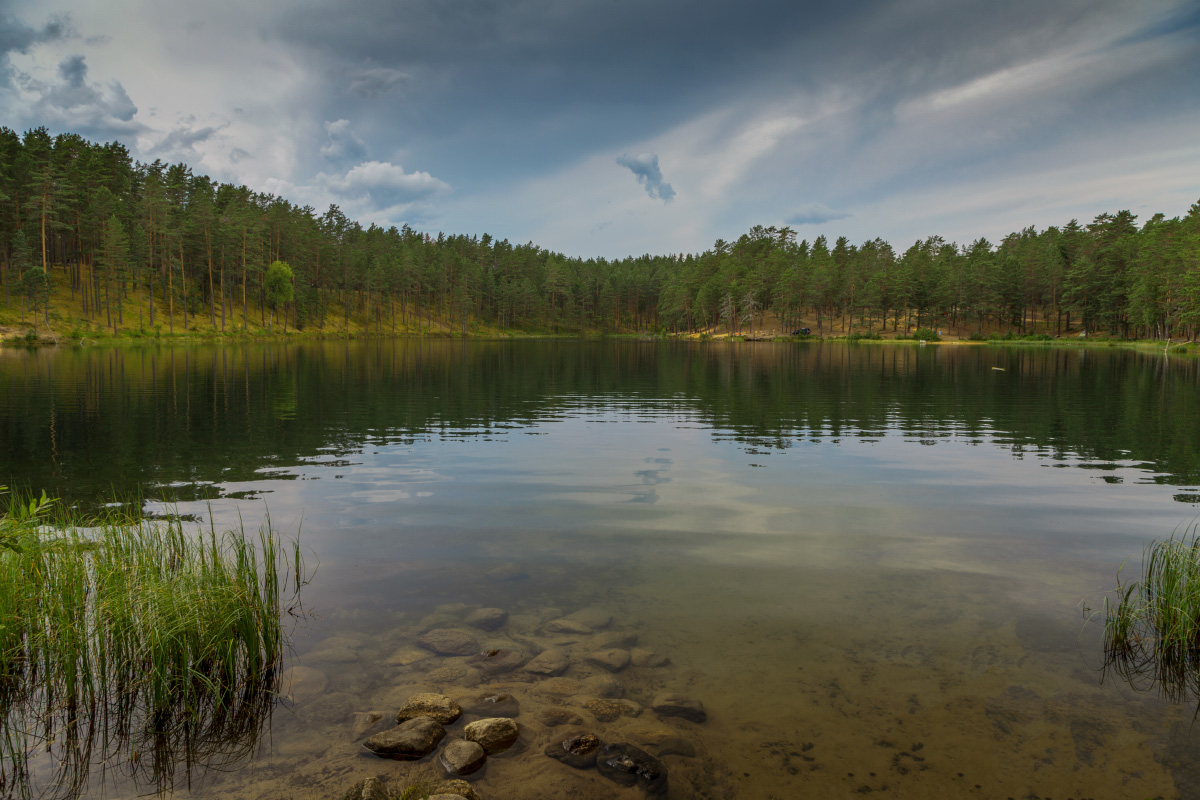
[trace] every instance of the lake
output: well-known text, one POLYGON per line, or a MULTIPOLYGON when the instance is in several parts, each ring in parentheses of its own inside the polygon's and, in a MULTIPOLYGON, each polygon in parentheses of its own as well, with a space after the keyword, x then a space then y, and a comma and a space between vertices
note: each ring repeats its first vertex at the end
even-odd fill
MULTIPOLYGON (((272 717, 269 736, 220 770, 194 766, 177 796, 331 799, 362 778, 381 774, 393 785, 432 771, 432 764, 381 760, 362 748, 374 711, 389 719, 412 693, 432 690, 459 699, 510 692, 519 702, 519 744, 490 760, 473 785, 482 798, 641 797, 590 770, 574 770, 542 753, 574 728, 662 753, 673 798, 1090 798, 1195 797, 1200 790, 1195 705, 1172 704, 1102 673, 1101 627, 1084 619, 1123 578, 1137 577, 1144 546, 1195 524, 1200 508, 1200 362, 1128 350, 1027 347, 588 341, 477 342, 404 340, 177 348, 0 350, 0 483, 46 491, 86 511, 117 501, 222 526, 271 524, 301 541, 315 572, 300 596, 308 615, 293 627, 291 665, 316 671, 272 717), (524 660, 549 647, 565 653, 570 666, 554 678, 418 648, 421 634, 444 627, 469 632, 482 650, 510 650, 524 660), (705 722, 655 715, 652 704, 665 691, 702 701, 705 722), (594 649, 634 650, 635 662, 614 673, 588 659, 594 649), (500 608, 509 616, 495 631, 472 627, 466 618, 478 608, 500 608)), ((133 797, 147 790, 117 766, 93 778, 108 797, 133 797)))

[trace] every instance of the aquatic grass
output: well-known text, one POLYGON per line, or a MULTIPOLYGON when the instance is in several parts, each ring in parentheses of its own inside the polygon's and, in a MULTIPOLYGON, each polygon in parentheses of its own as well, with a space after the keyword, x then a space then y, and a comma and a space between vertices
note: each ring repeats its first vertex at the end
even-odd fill
POLYGON ((255 538, 240 530, 189 530, 179 521, 152 521, 117 515, 85 522, 54 514, 48 502, 33 509, 18 499, 0 520, 0 586, 0 796, 32 795, 30 763, 52 764, 51 794, 76 797, 84 788, 93 762, 147 780, 160 790, 174 786, 177 766, 222 763, 240 758, 255 744, 278 695, 279 667, 287 645, 282 624, 284 591, 297 592, 305 570, 297 542, 288 549, 266 523, 255 538))
POLYGON ((1200 703, 1200 531, 1194 526, 1182 535, 1151 543, 1144 551, 1142 577, 1128 584, 1118 583, 1114 598, 1106 598, 1104 604, 1104 671, 1112 670, 1137 690, 1157 689, 1172 700, 1190 699, 1200 703))

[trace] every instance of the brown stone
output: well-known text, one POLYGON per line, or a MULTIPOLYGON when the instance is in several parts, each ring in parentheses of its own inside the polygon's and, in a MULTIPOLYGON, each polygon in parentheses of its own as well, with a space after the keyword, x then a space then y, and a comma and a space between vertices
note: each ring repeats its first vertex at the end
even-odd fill
POLYGON ((421 716, 429 716, 444 726, 453 722, 461 716, 462 710, 459 704, 444 695, 433 693, 419 693, 411 696, 398 712, 396 718, 397 724, 421 716))
POLYGON ((445 735, 442 725, 429 716, 420 716, 409 720, 393 729, 374 735, 366 740, 364 747, 380 757, 402 760, 416 760, 422 758, 432 752, 445 735))
POLYGON ((467 740, 477 742, 481 745, 488 755, 494 755, 508 749, 517 741, 519 734, 519 726, 514 720, 507 718, 488 718, 469 723, 464 730, 464 735, 467 740))

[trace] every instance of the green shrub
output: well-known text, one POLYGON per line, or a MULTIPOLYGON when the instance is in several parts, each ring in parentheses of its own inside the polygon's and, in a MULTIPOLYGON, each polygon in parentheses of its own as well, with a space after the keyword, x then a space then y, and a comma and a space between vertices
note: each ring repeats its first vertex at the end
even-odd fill
POLYGON ((911 338, 932 342, 940 342, 941 338, 937 330, 929 328, 918 328, 913 333, 911 338))

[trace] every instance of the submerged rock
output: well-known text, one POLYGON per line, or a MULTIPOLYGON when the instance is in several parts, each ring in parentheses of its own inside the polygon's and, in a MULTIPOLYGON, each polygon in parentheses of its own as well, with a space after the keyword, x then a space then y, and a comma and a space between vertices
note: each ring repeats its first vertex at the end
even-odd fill
POLYGON ((642 712, 641 706, 629 700, 592 699, 586 703, 586 708, 601 722, 611 722, 623 716, 636 717, 642 712))
POLYGON ((594 649, 600 650, 613 648, 628 649, 637 644, 638 640, 638 634, 619 631, 610 631, 599 634, 592 638, 591 645, 594 649))
POLYGON ((328 678, 325 673, 314 668, 302 666, 295 666, 285 671, 281 676, 281 695, 294 702, 310 699, 324 693, 328 685, 328 678))
POLYGON ((469 664, 487 674, 500 674, 511 671, 525 664, 525 658, 523 654, 514 650, 503 648, 484 650, 467 660, 469 664))
POLYGON ((377 777, 372 777, 365 780, 361 796, 361 800, 391 800, 384 783, 377 777))
POLYGON ((617 672, 625 668, 630 663, 630 653, 625 650, 615 648, 590 652, 584 657, 587 662, 605 669, 611 672, 617 672))
POLYGON ((417 642, 422 647, 439 655, 450 656, 469 656, 479 652, 479 644, 468 632, 452 629, 443 628, 429 631, 418 638, 417 642))
POLYGON ((537 713, 537 721, 548 727, 556 727, 564 725, 578 725, 582 723, 582 719, 577 713, 570 709, 553 707, 543 709, 537 713))
POLYGON ((528 574, 520 565, 513 563, 507 563, 490 569, 485 573, 488 578, 492 580, 504 582, 515 581, 528 578, 528 574))
POLYGON ((406 666, 432 657, 431 653, 425 650, 409 647, 405 647, 396 651, 387 659, 385 663, 391 666, 406 666))
POLYGON ((597 675, 587 681, 585 688, 592 694, 598 697, 605 698, 619 698, 624 696, 625 692, 625 688, 620 682, 610 675, 597 675))
POLYGON ((637 786, 642 789, 649 795, 666 795, 668 787, 668 769, 657 759, 634 745, 627 743, 605 744, 597 753, 596 764, 601 774, 622 786, 629 787, 637 786))
POLYGON ((429 716, 419 716, 407 721, 393 729, 374 735, 366 740, 364 747, 380 757, 402 760, 416 760, 422 758, 432 752, 446 735, 442 725, 429 716))
POLYGON ((481 608, 468 615, 463 622, 467 624, 485 631, 495 631, 504 625, 509 617, 508 612, 498 608, 481 608))
POLYGON ((510 694, 498 692, 480 694, 460 702, 466 713, 478 716, 489 717, 506 717, 511 718, 519 716, 520 710, 518 701, 510 694))
POLYGON ((595 765, 597 754, 604 743, 595 734, 585 731, 576 731, 561 739, 557 739, 547 746, 544 751, 546 755, 576 769, 586 769, 595 765))
POLYGON ((464 735, 467 740, 479 743, 488 755, 494 755, 508 749, 517 741, 519 734, 519 727, 516 722, 508 718, 486 718, 468 724, 464 730, 464 735))
POLYGON ((352 714, 351 722, 352 724, 351 741, 355 741, 378 726, 385 716, 384 712, 378 711, 369 711, 367 712, 359 712, 352 714))
POLYGON ((565 652, 556 648, 549 648, 536 656, 523 666, 522 670, 529 673, 538 675, 551 676, 559 675, 569 667, 569 659, 565 652))
POLYGON ((590 609, 581 610, 549 622, 545 625, 545 630, 550 633, 573 634, 589 634, 608 627, 612 621, 612 615, 598 609, 590 609))
POLYGON ((476 772, 483 767, 486 761, 486 754, 482 746, 476 742, 459 739, 455 739, 447 744, 439 754, 437 759, 438 765, 447 776, 454 777, 471 774, 476 772))
POLYGON ((429 800, 439 796, 452 797, 460 797, 466 800, 480 800, 479 796, 468 782, 462 779, 448 779, 435 784, 430 790, 429 800))
POLYGON ((459 704, 444 695, 432 693, 418 693, 411 696, 397 714, 395 722, 400 723, 422 716, 427 716, 432 718, 442 725, 450 724, 459 718, 463 712, 459 704))
POLYGON ((644 649, 634 648, 631 652, 631 664, 636 667, 642 667, 655 668, 665 666, 670 663, 670 659, 655 652, 644 649))
POLYGON ((706 719, 706 712, 702 702, 693 698, 674 693, 665 693, 657 696, 653 701, 652 708, 659 716, 670 717, 676 717, 702 724, 706 719))

